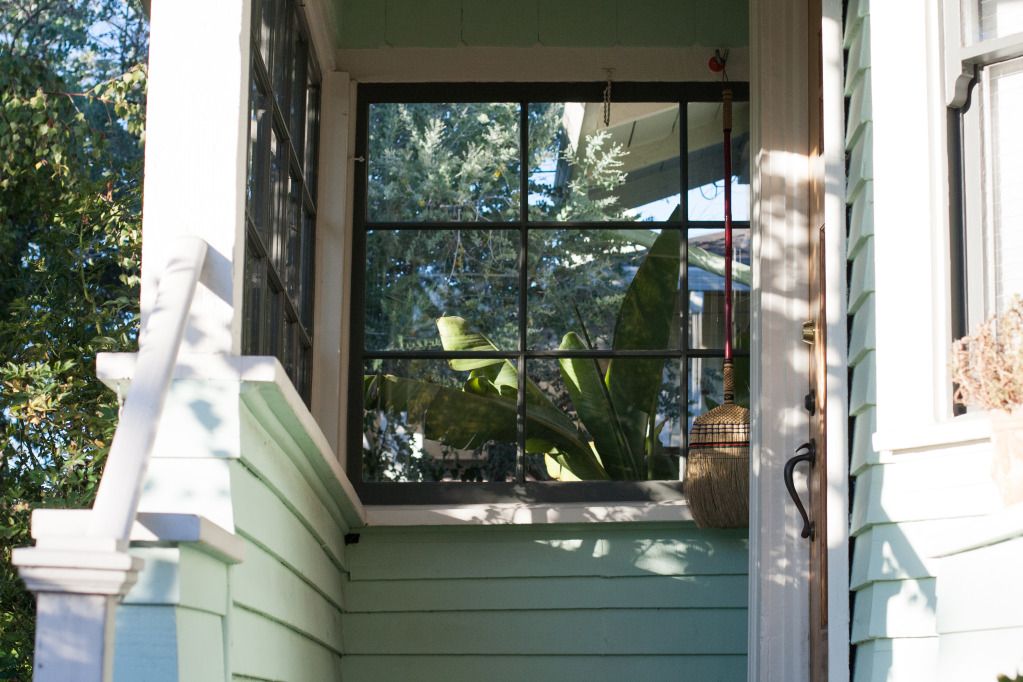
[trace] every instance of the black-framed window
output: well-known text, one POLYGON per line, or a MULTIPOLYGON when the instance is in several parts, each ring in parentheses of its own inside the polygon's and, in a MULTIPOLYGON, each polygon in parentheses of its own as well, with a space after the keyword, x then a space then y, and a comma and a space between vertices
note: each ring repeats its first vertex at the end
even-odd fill
POLYGON ((1023 293, 1023 210, 1019 190, 1023 183, 1023 133, 1017 121, 1023 112, 1023 9, 1018 3, 1001 0, 943 0, 946 95, 949 111, 950 207, 952 283, 951 288, 953 339, 973 331, 985 319, 1002 311, 1013 295, 1023 293))
POLYGON ((317 161, 320 95, 320 74, 301 9, 294 0, 253 0, 249 108, 249 124, 242 350, 246 354, 277 356, 303 399, 308 402, 311 385, 312 357, 312 317, 316 204, 315 170, 317 161))
MULTIPOLYGON (((355 176, 353 297, 348 470, 366 503, 414 503, 499 500, 662 499, 681 496, 680 472, 692 419, 721 401, 723 344, 723 206, 722 85, 714 83, 614 83, 606 103, 604 83, 478 84, 376 84, 359 86, 355 176)), ((740 401, 748 402, 749 294, 749 186, 748 85, 732 83, 736 100, 732 179, 736 254, 736 330, 740 401)))

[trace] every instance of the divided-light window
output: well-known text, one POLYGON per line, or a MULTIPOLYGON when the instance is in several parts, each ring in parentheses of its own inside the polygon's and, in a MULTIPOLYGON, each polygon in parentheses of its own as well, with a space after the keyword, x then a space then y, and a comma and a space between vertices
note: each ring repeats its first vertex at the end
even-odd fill
MULTIPOLYGON (((523 499, 540 501, 678 498, 688 431, 694 417, 720 403, 722 391, 724 260, 723 208, 722 85, 707 83, 652 84, 614 83, 605 102, 605 84, 361 85, 359 91, 356 161, 351 379, 349 401, 349 473, 367 503, 413 503, 523 499)), ((749 289, 750 284, 748 86, 731 83, 735 96, 733 200, 738 399, 748 405, 749 289)))
POLYGON ((951 239, 953 336, 957 338, 973 330, 987 317, 1003 312, 1013 295, 1023 294, 1023 196, 1019 191, 1023 184, 1023 130, 1018 123, 1023 111, 1023 4, 1017 0, 944 0, 946 83, 950 139, 951 239))
POLYGON ((245 354, 277 356, 302 398, 308 403, 311 386, 312 358, 312 318, 316 200, 316 170, 319 120, 320 76, 300 7, 294 0, 254 0, 251 43, 249 140, 248 151, 242 349, 245 354))

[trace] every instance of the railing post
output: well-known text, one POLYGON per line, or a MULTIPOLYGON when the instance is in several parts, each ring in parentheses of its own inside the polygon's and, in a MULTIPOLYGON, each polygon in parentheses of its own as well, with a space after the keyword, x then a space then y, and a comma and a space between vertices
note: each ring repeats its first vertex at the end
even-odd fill
POLYGON ((13 560, 27 588, 37 595, 37 612, 34 673, 34 682, 109 682, 113 673, 113 628, 117 604, 134 584, 143 561, 126 554, 127 543, 109 540, 47 541, 40 539, 36 547, 14 549, 13 560))

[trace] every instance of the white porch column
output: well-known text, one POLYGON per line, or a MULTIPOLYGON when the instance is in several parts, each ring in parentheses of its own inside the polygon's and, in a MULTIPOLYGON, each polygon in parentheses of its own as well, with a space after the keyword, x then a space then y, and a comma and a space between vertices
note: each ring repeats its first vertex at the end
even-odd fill
POLYGON ((183 233, 202 237, 210 245, 203 282, 196 296, 191 320, 186 331, 183 352, 239 353, 240 342, 243 263, 251 0, 152 0, 144 191, 141 307, 143 328, 154 305, 155 290, 170 239, 183 233))
POLYGON ((12 560, 27 588, 37 596, 35 656, 33 679, 37 682, 110 682, 113 672, 112 656, 115 608, 118 601, 135 583, 143 562, 127 553, 127 541, 84 538, 84 530, 76 537, 37 537, 37 546, 14 549, 12 560))
POLYGON ((801 340, 801 323, 808 318, 808 98, 807 69, 809 28, 806 4, 781 0, 756 0, 750 5, 751 79, 751 131, 754 156, 752 233, 754 265, 751 393, 750 584, 749 609, 748 679, 757 682, 802 682, 808 679, 808 544, 800 536, 801 523, 791 504, 781 476, 785 462, 808 436, 808 417, 801 400, 808 389, 808 350, 801 340))

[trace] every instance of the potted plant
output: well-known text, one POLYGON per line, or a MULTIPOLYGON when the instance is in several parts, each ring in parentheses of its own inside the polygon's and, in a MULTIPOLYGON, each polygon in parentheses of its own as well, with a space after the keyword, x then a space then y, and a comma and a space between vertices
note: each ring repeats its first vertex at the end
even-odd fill
POLYGON ((1023 300, 1017 294, 1003 312, 985 321, 976 332, 957 341, 952 348, 952 378, 956 385, 955 399, 957 403, 990 410, 992 416, 993 476, 1004 502, 1008 505, 1023 502, 1023 300))

